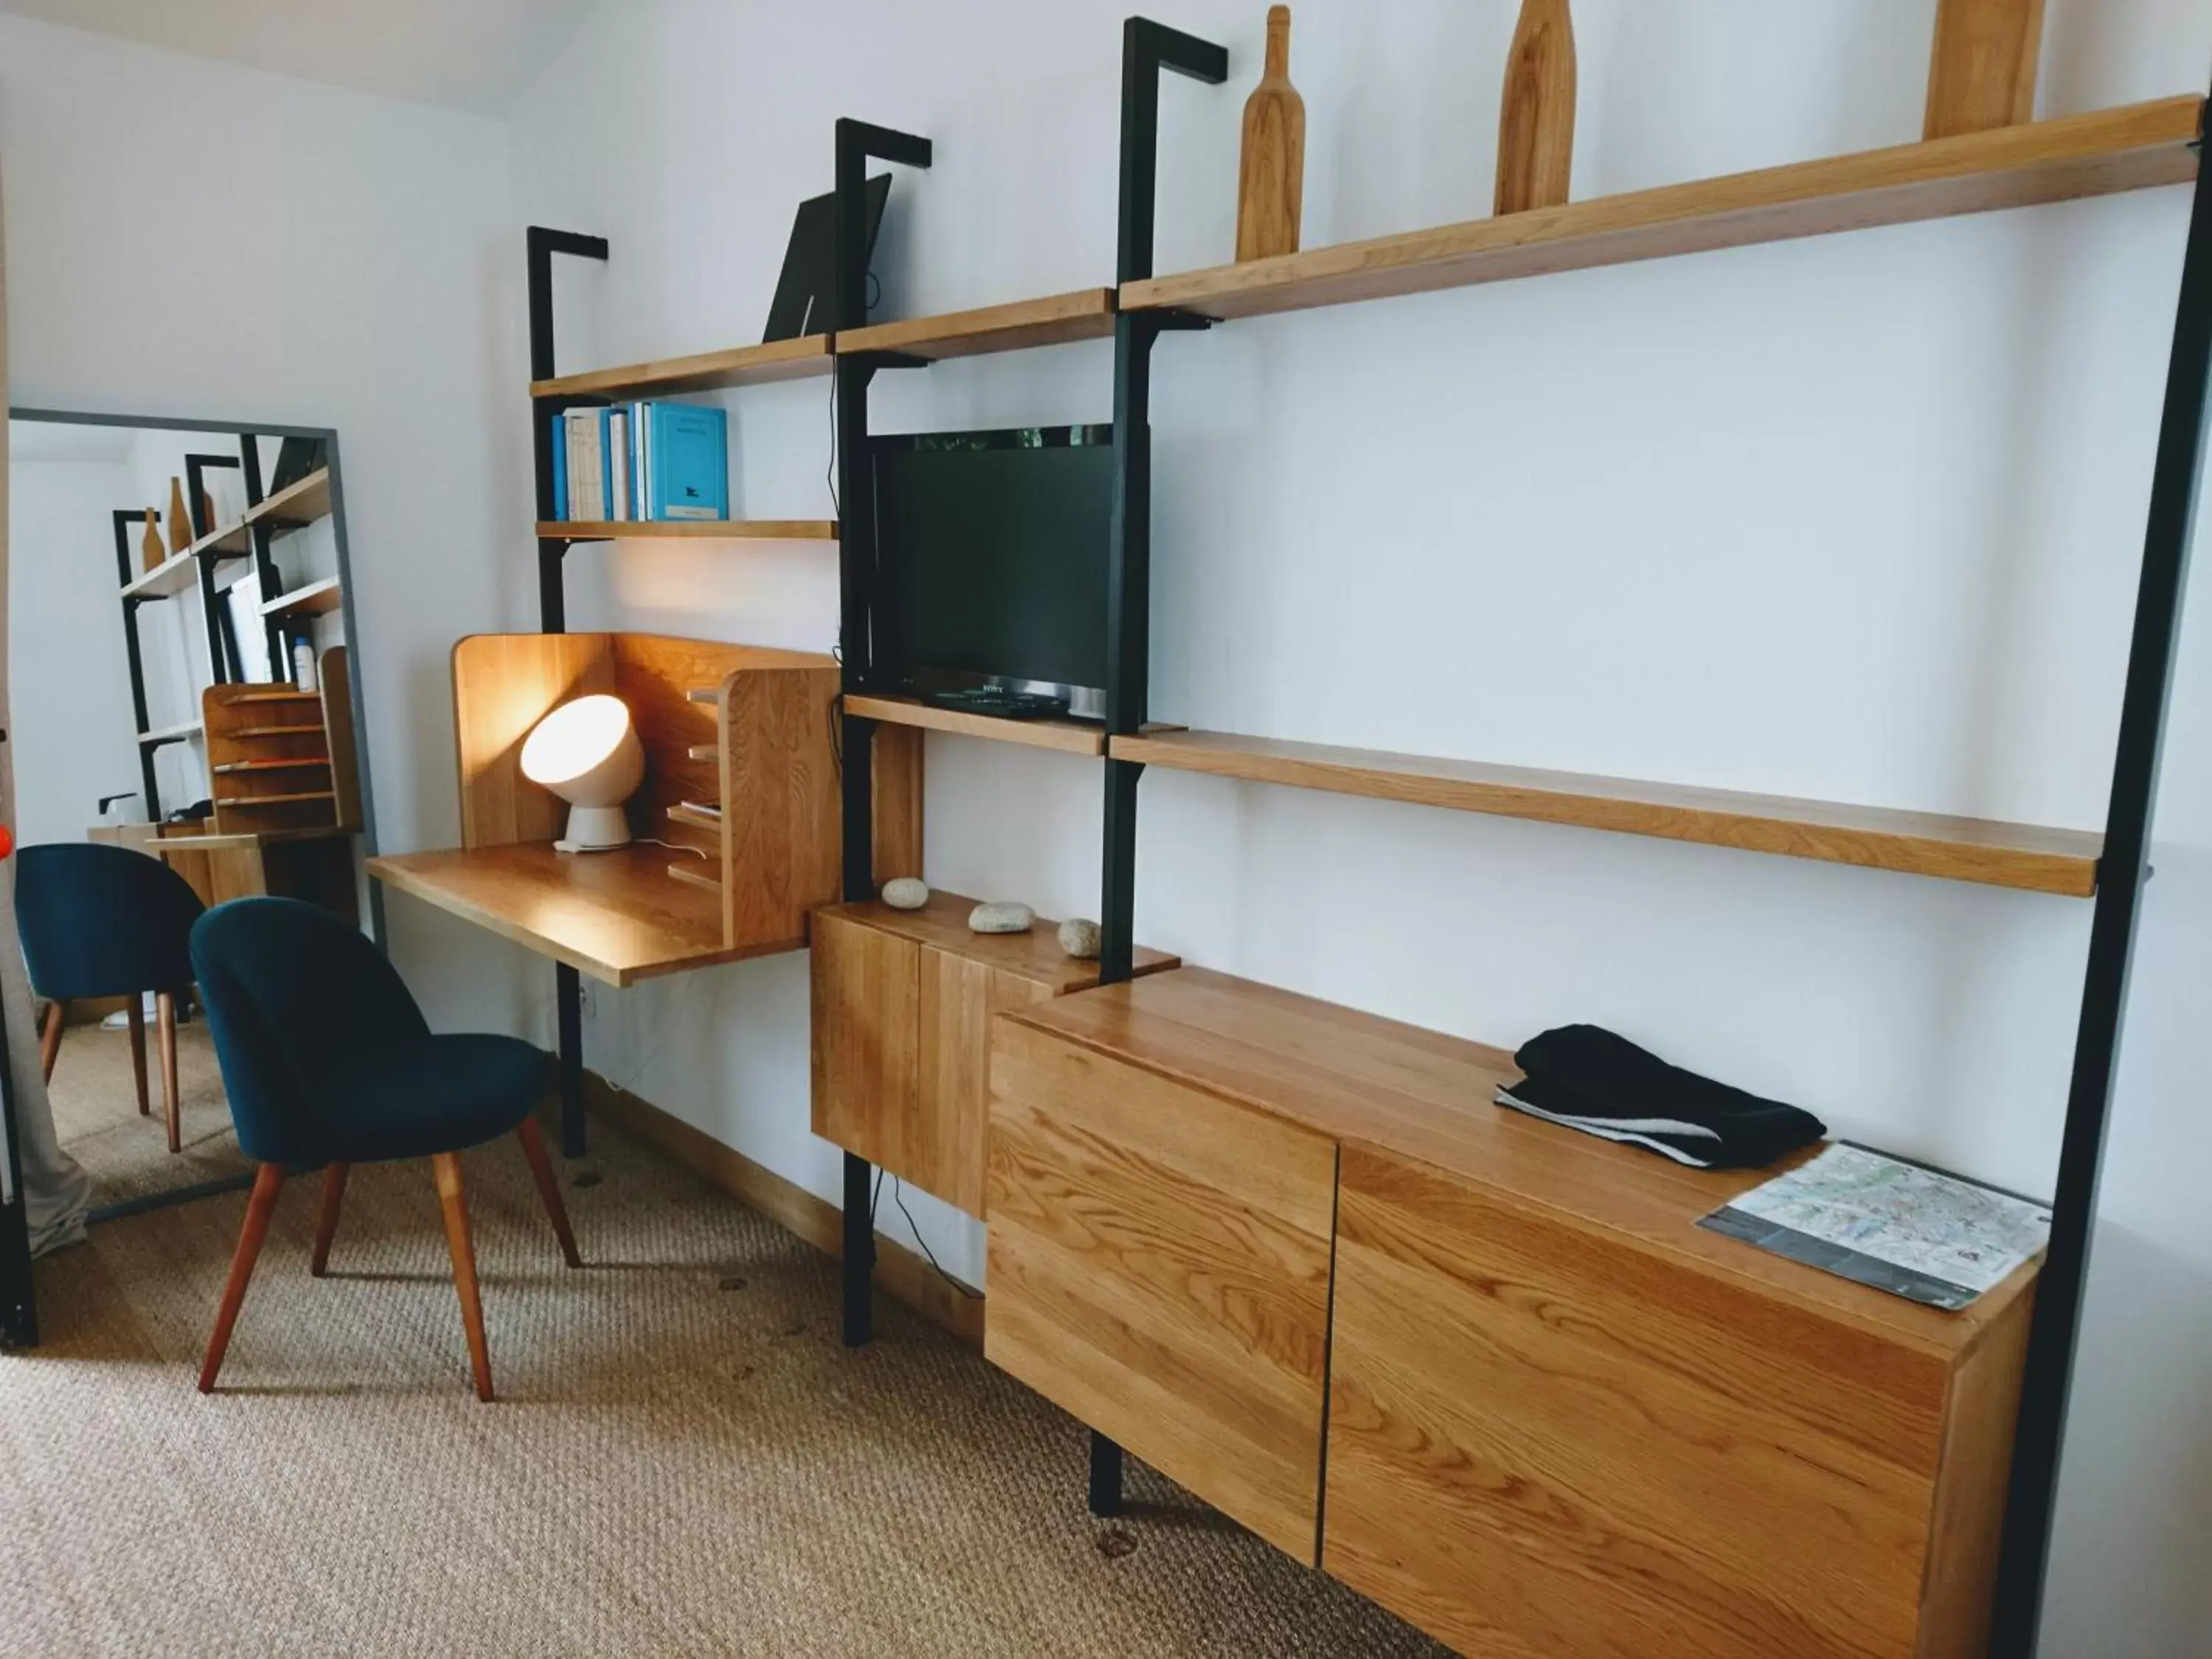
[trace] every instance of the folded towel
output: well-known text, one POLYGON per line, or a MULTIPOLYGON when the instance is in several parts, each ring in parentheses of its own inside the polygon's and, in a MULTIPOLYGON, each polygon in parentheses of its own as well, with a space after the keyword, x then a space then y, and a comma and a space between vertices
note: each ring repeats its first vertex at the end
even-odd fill
POLYGON ((1704 1168, 1759 1167, 1826 1136, 1826 1126, 1811 1114, 1674 1067, 1613 1032, 1591 1025, 1572 1025, 1546 1031, 1522 1046, 1514 1057, 1527 1074, 1520 1082, 1498 1089, 1498 1102, 1552 1122, 1660 1153, 1680 1164, 1704 1168))

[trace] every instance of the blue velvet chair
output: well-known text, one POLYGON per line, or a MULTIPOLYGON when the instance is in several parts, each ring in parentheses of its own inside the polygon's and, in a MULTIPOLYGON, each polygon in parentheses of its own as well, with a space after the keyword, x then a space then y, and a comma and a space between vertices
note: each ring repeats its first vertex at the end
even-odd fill
POLYGON ((210 909, 191 930, 191 950, 240 1146, 259 1167, 198 1384, 212 1391, 287 1172, 321 1168, 325 1171, 310 1273, 324 1275, 350 1164, 428 1158, 440 1198, 479 1400, 495 1397, 458 1152, 512 1132, 518 1137, 569 1267, 581 1266, 557 1184, 532 1115, 550 1081, 547 1055, 520 1039, 489 1035, 434 1035, 396 970, 358 930, 331 913, 294 899, 255 896, 210 909))
POLYGON ((50 1002, 40 1033, 43 1073, 51 1080, 62 1041, 70 1001, 125 997, 139 1112, 149 1113, 143 997, 155 993, 168 1146, 172 1154, 180 1151, 181 1132, 176 1047, 176 1000, 194 981, 188 939, 204 908, 191 888, 159 857, 121 846, 87 842, 29 845, 18 851, 15 884, 19 934, 33 989, 50 1002))

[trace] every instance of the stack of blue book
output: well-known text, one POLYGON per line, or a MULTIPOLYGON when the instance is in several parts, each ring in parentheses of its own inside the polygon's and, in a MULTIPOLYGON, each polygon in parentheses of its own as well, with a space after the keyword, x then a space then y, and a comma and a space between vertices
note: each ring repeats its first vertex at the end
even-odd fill
POLYGON ((728 466, 726 410, 719 407, 636 401, 624 404, 574 409, 552 417, 553 501, 564 521, 723 520, 728 518, 728 466))

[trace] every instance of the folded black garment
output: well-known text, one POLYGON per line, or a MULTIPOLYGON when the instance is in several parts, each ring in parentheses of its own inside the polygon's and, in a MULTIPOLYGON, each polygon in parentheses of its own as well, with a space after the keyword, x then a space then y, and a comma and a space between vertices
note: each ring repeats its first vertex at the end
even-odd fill
POLYGON ((1497 1101, 1535 1116, 1610 1139, 1644 1147, 1685 1164, 1704 1168, 1757 1168, 1826 1136, 1826 1127, 1813 1115, 1785 1103, 1768 1100, 1672 1066, 1618 1035, 1592 1025, 1571 1025, 1546 1031, 1522 1046, 1514 1058, 1528 1075, 1519 1083, 1499 1088, 1497 1101))

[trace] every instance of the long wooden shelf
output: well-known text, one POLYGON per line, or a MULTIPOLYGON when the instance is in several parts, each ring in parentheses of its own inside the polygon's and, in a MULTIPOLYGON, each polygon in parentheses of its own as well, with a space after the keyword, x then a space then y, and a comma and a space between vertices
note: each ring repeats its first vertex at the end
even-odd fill
POLYGON ((833 343, 838 356, 877 352, 894 352, 934 361, 1109 337, 1114 331, 1115 297, 1112 289, 1093 288, 1052 296, 878 325, 837 334, 833 343))
POLYGON ((1939 815, 1193 731, 1113 738, 1113 757, 1170 769, 1498 816, 1648 836, 2079 897, 2094 894, 2103 838, 2093 833, 1939 815))
POLYGON ((1019 720, 982 715, 941 708, 908 697, 850 694, 842 699, 846 713, 887 723, 1097 757, 1105 753, 1105 736, 1102 726, 1068 720, 1046 718, 1019 720))
POLYGON ((333 791, 325 790, 276 793, 257 797, 217 798, 216 803, 218 807, 242 810, 321 800, 330 800, 335 799, 333 791))
POLYGON ((816 334, 793 339, 638 363, 533 381, 530 392, 536 398, 602 397, 615 399, 728 388, 827 375, 833 365, 830 336, 816 334))
POLYGON ((218 775, 319 769, 328 769, 332 763, 327 756, 289 758, 271 758, 236 761, 216 765, 212 769, 218 775))
POLYGON ((538 538, 574 542, 641 539, 754 539, 837 541, 840 532, 837 520, 687 520, 538 521, 535 532, 538 538))
POLYGON ((332 509, 329 469, 324 466, 263 501, 246 513, 245 522, 249 526, 266 521, 276 533, 299 529, 328 516, 332 509))
POLYGON ((2204 100, 2190 95, 1526 211, 1128 283, 1119 294, 1123 311, 1171 307, 1227 319, 2139 189, 2194 179, 2204 100))
POLYGON ((340 580, 334 576, 313 582, 267 600, 260 606, 260 614, 264 618, 326 613, 340 608, 343 599, 340 580))

